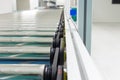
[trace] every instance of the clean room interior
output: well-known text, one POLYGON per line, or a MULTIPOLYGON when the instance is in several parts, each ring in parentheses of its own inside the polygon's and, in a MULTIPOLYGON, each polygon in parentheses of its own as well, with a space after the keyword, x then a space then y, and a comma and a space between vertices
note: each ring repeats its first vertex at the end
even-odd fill
MULTIPOLYGON (((67 39, 66 40, 66 45, 70 47, 65 47, 66 51, 65 51, 67 54, 67 49, 71 54, 65 56, 71 57, 70 58, 68 62, 64 62, 67 63, 64 65, 72 65, 73 67, 68 66, 68 79, 73 80, 74 78, 72 77, 77 76, 75 80, 80 79, 80 75, 87 74, 85 75, 84 76, 81 80, 88 80, 95 79, 97 80, 96 77, 90 78, 90 75, 87 75, 93 70, 93 76, 97 71, 95 71, 91 66, 93 63, 97 67, 98 72, 100 72, 100 74, 104 79, 102 80, 120 80, 120 68, 119 70, 120 64, 120 13, 120 2, 116 0, 115 1, 117 2, 114 2, 114 0, 92 0, 92 7, 91 34, 91 52, 89 57, 93 62, 91 65, 91 61, 89 65, 89 60, 87 65, 85 65, 84 61, 85 59, 87 63, 87 57, 84 57, 84 60, 82 54, 87 53, 86 51, 81 53, 80 58, 82 59, 78 59, 77 55, 79 56, 79 54, 75 55, 71 53, 79 52, 80 51, 76 49, 72 49, 82 45, 79 42, 78 45, 70 46, 73 45, 75 41, 76 43, 78 38, 73 39, 73 43, 67 39), (74 73, 72 70, 76 70, 78 69, 82 72, 76 71, 75 71, 76 75, 74 73), (88 79, 86 78, 87 79, 83 78, 86 76, 88 76, 88 79), (83 63, 82 69, 80 65, 83 63), (81 63, 79 65, 79 60, 81 63), (84 69, 86 70, 84 73, 84 69), (83 68, 84 65, 85 68, 83 68)), ((47 53, 51 50, 45 50, 44 48, 38 49, 38 45, 37 43, 37 48, 35 44, 34 46, 32 43, 27 45, 25 42, 37 42, 41 43, 40 41, 44 42, 39 47, 45 47, 50 48, 50 42, 52 42, 52 38, 51 37, 54 33, 57 28, 56 26, 58 26, 60 17, 60 13, 62 12, 61 7, 59 11, 59 9, 53 9, 53 8, 49 10, 48 2, 50 1, 53 3, 56 1, 56 4, 52 4, 52 8, 53 6, 54 5, 58 5, 60 6, 64 4, 64 7, 68 6, 69 7, 77 7, 77 0, 69 0, 68 4, 65 0, 65 4, 63 0, 11 0, 0 0, 0 31, 0 36, 3 34, 7 35, 7 33, 12 35, 13 36, 14 31, 11 33, 7 32, 5 33, 1 30, 10 29, 10 30, 14 29, 14 30, 18 29, 19 30, 33 30, 29 32, 25 32, 25 35, 22 39, 21 39, 19 34, 19 38, 11 38, 9 39, 9 35, 5 38, 9 40, 11 40, 11 42, 15 42, 14 39, 15 39, 19 42, 20 41, 24 42, 19 44, 15 43, 16 44, 12 44, 13 47, 17 44, 20 48, 22 45, 28 46, 32 46, 33 52, 37 54, 34 55, 30 53, 31 55, 28 57, 34 57, 31 59, 33 59, 37 60, 39 56, 41 61, 42 58, 43 62, 38 62, 44 64, 43 63, 47 64, 50 62, 45 60, 48 60, 49 55, 38 55, 37 53, 43 49, 43 53, 47 53), (38 36, 33 38, 32 36, 35 36, 32 34, 36 34, 38 36), (35 32, 35 30, 38 30, 42 32, 35 32), (40 34, 43 37, 39 39, 40 34), (43 36, 47 36, 47 39, 42 39, 46 37, 43 36)), ((41 67, 37 65, 19 65, 26 69, 28 69, 26 67, 34 66, 30 68, 35 70, 37 75, 37 68, 38 69, 44 68, 42 64, 42 67, 41 67)), ((6 79, 10 80, 20 78, 12 75, 6 76, 1 75, 0 79, 6 80, 6 79)), ((35 80, 39 80, 37 79, 41 76, 36 75, 38 76, 32 74, 32 76, 27 76, 21 75, 21 77, 24 77, 28 79, 35 80)), ((11 55, 7 54, 3 55, 3 57, 7 55, 8 56, 10 56, 10 58, 19 57, 21 57, 20 58, 24 56, 24 54, 16 54, 15 52, 15 55, 11 55)), ((7 47, 7 49, 4 48, 0 48, 4 53, 6 49, 7 50, 6 52, 6 53, 12 51, 8 49, 11 47, 7 47)), ((71 19, 69 17, 66 21, 71 24, 69 25, 75 26, 77 22, 73 25, 69 20, 71 19)), ((16 65, 12 66, 11 66, 5 67, 7 74, 7 68, 10 67, 12 70, 16 65)), ((67 35, 67 30, 69 33, 69 30, 67 27, 66 32, 66 36, 69 38, 70 34, 68 33, 67 35)), ((14 51, 19 51, 18 48, 10 48, 14 51)), ((21 53, 25 51, 30 52, 29 50, 23 50, 25 49, 21 48, 21 53)), ((70 38, 74 38, 74 28, 69 29, 73 29, 73 34, 71 33, 72 37, 70 38)), ((14 73, 18 74, 19 70, 23 69, 19 67, 20 69, 14 72, 14 73)), ((28 61, 24 62, 21 63, 31 63, 32 61, 26 62, 28 61)), ((24 33, 21 32, 17 33, 23 35, 24 33)), ((4 42, 4 39, 0 38, 0 40, 4 42)), ((41 70, 41 72, 38 72, 39 74, 43 75, 41 70)), ((11 45, 11 44, 12 43, 7 43, 7 45, 11 45)), ((66 13, 69 9, 65 9, 66 13)), ((4 64, 5 63, 0 61, 0 63, 4 64)), ((0 68, 2 67, 4 66, 0 65, 0 68)), ((28 56, 28 55, 25 54, 25 56, 28 56)), ((89 14, 89 10, 87 13, 89 14)), ((1 42, 0 42, 0 46, 1 46, 1 42)), ((0 69, 0 71, 2 71, 2 69, 0 69)), ((19 79, 17 80, 21 80, 23 79, 19 79)), ((63 72, 66 72, 66 68, 65 71, 63 72)), ((81 11, 83 11, 82 8, 81 11)), ((29 49, 29 47, 26 48, 29 49)), ((79 0, 82 1, 84 0, 79 0)), ((88 41, 89 42, 88 36, 88 41)), ((80 42, 82 41, 77 41, 80 42)), ((27 75, 27 70, 26 73, 27 75)), ((58 79, 61 80, 63 79, 58 79)))
POLYGON ((91 55, 93 59, 99 68, 102 74, 105 78, 105 80, 119 80, 120 78, 119 73, 120 75, 120 70, 119 68, 120 64, 119 60, 120 61, 120 30, 120 4, 112 4, 112 0, 93 0, 93 16, 92 33, 92 55, 91 55))

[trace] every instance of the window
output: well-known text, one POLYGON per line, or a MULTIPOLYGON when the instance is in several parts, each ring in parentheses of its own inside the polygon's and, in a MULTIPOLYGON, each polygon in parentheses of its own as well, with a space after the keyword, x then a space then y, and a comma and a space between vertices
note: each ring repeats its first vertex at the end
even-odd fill
POLYGON ((112 4, 120 4, 120 0, 112 0, 112 4))

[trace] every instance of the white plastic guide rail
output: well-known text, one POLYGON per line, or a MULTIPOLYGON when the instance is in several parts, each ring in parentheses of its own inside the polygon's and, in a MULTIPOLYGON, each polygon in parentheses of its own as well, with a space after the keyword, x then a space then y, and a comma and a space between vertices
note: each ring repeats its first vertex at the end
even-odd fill
POLYGON ((70 16, 65 11, 65 19, 66 35, 66 48, 67 52, 66 50, 67 54, 67 66, 68 80, 103 80, 102 76, 101 75, 95 65, 87 50, 82 41, 76 29, 76 24, 74 24, 70 16))
POLYGON ((76 56, 75 53, 74 44, 73 46, 72 37, 70 31, 68 21, 67 23, 67 18, 65 15, 65 26, 66 34, 65 32, 66 36, 66 45, 67 55, 66 53, 67 57, 67 68, 68 80, 83 80, 81 78, 79 69, 76 56))

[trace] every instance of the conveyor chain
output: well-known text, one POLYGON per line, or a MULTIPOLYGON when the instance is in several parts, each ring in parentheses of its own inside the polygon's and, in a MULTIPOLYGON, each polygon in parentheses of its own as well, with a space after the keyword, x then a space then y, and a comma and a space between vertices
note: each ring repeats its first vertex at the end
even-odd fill
POLYGON ((64 58, 64 18, 62 13, 61 17, 60 22, 58 26, 58 30, 57 30, 55 35, 53 39, 53 43, 51 47, 50 54, 50 67, 47 66, 47 69, 45 69, 44 80, 63 80, 63 72, 64 58))

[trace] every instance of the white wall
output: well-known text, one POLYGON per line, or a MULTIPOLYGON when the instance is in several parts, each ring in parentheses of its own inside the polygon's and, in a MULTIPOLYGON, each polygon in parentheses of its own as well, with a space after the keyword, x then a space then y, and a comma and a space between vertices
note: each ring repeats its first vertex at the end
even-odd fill
POLYGON ((112 0, 93 0, 93 22, 120 22, 120 4, 112 4, 112 0))
POLYGON ((39 0, 17 0, 17 10, 20 11, 25 10, 29 10, 37 8, 39 5, 39 0))
POLYGON ((56 5, 64 5, 65 1, 66 0, 56 0, 56 5))
POLYGON ((30 0, 17 0, 17 9, 18 11, 25 10, 29 10, 30 8, 30 0))
POLYGON ((76 0, 71 0, 70 6, 72 7, 76 7, 77 6, 76 2, 78 1, 76 0))
POLYGON ((38 7, 39 5, 39 0, 30 0, 30 9, 34 9, 38 7))
POLYGON ((16 11, 17 9, 17 7, 16 0, 13 0, 12 7, 13 11, 16 11))
POLYGON ((12 5, 16 5, 12 3, 16 0, 0 0, 0 14, 7 13, 9 13, 15 10, 15 6, 12 5))
POLYGON ((39 0, 39 7, 44 7, 45 5, 45 4, 44 0, 39 0))

